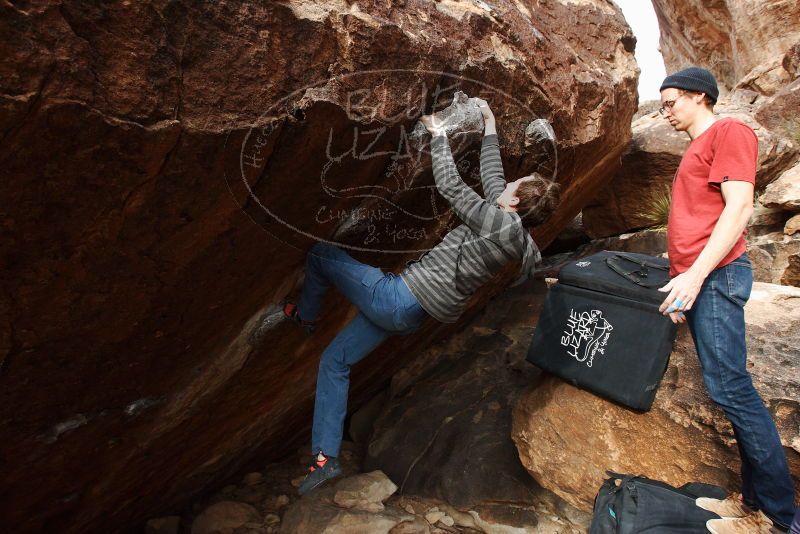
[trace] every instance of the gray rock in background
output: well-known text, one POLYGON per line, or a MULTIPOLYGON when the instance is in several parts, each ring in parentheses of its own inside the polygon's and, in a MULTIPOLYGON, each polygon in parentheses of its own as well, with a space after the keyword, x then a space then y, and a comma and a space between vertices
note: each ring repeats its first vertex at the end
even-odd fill
POLYGON ((262 519, 261 515, 256 508, 248 504, 234 501, 222 501, 214 504, 209 507, 193 521, 191 532, 193 534, 213 534, 228 529, 233 530, 249 524, 260 526, 262 519))
POLYGON ((397 486, 381 471, 372 471, 374 472, 359 474, 336 483, 336 492, 333 499, 336 504, 342 507, 370 511, 380 511, 384 509, 383 502, 391 496, 397 490, 397 486))
MULTIPOLYGON (((289 507, 284 515, 280 530, 284 534, 349 534, 358 532, 380 534, 387 534, 400 523, 414 521, 414 516, 394 507, 366 510, 362 507, 344 508, 335 502, 341 485, 344 489, 344 493, 352 493, 369 494, 375 481, 360 474, 355 477, 343 479, 334 486, 326 485, 311 492, 289 507)), ((380 505, 380 500, 370 502, 380 505)), ((347 500, 347 506, 353 503, 347 500)))

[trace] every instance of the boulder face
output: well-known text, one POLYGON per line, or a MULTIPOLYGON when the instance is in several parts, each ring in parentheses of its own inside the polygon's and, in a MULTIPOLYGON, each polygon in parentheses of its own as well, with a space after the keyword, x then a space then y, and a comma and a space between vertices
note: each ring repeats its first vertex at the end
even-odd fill
POLYGON ((753 266, 753 274, 754 280, 784 285, 800 286, 798 278, 797 264, 800 259, 800 235, 788 236, 781 232, 770 233, 748 240, 747 253, 753 266))
POLYGON ((784 87, 773 96, 761 103, 756 112, 755 118, 761 124, 773 131, 778 132, 791 141, 796 145, 800 145, 800 119, 797 115, 796 111, 800 105, 800 77, 784 87))
MULTIPOLYGON (((733 491, 739 488, 739 457, 731 426, 722 412, 709 400, 703 384, 700 367, 688 328, 680 328, 669 365, 651 411, 638 413, 605 400, 550 376, 523 395, 514 407, 512 435, 523 464, 538 482, 580 509, 590 510, 597 490, 606 477, 605 470, 640 474, 676 485, 694 481, 719 484, 733 491)), ((800 318, 800 289, 756 282, 746 311, 749 368, 756 386, 776 422, 796 486, 800 476, 800 362, 796 356, 800 341, 796 326, 800 318)))
MULTIPOLYGON (((399 6, 359 2, 286 2, 141 3, 4 2, 0 9, 0 157, 4 214, 0 231, 3 299, 0 311, 0 455, 4 460, 0 523, 3 531, 127 531, 168 510, 234 470, 257 450, 272 458, 307 440, 318 354, 353 313, 334 296, 324 310, 324 325, 308 340, 287 324, 273 325, 282 299, 293 290, 309 244, 323 238, 349 245, 359 259, 393 270, 435 243, 453 218, 431 194, 432 177, 395 164, 420 113, 445 106, 455 90, 489 99, 498 119, 509 179, 552 163, 552 152, 526 144, 525 127, 536 118, 550 119, 558 140, 558 176, 564 190, 563 208, 536 235, 544 246, 608 180, 630 135, 637 73, 633 57, 634 38, 615 5, 604 0, 554 1, 533 9, 520 2, 469 3, 408 1, 399 6)), ((354 406, 419 346, 448 330, 432 324, 416 335, 380 348, 353 374, 354 406)), ((456 151, 464 178, 474 177, 477 145, 457 145, 456 151)), ((478 304, 514 276, 511 271, 475 299, 478 304)))
POLYGON ((784 2, 768 0, 652 0, 660 27, 660 46, 668 73, 693 65, 703 66, 713 72, 723 90, 731 90, 738 84, 764 94, 770 94, 796 76, 794 52, 784 61, 792 46, 800 41, 800 20, 797 16, 797 4, 791 1, 784 2))
POLYGON ((760 201, 764 206, 772 208, 778 208, 789 211, 795 212, 800 211, 800 163, 784 172, 778 179, 769 185, 760 199, 760 201))

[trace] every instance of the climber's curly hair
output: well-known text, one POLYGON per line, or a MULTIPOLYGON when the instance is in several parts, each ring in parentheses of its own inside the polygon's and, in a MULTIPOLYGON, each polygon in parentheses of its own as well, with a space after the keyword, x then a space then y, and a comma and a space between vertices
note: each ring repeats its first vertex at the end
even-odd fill
POLYGON ((521 219, 524 227, 529 228, 540 225, 550 217, 558 207, 560 202, 560 185, 543 177, 536 172, 529 176, 534 179, 521 182, 515 195, 520 199, 517 208, 517 212, 521 219))

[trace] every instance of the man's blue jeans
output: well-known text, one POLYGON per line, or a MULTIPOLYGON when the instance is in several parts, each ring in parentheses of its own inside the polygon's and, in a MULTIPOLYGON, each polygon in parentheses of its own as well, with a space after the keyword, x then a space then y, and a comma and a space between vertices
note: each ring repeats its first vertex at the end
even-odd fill
POLYGON ((754 386, 746 365, 745 321, 743 308, 750 295, 752 284, 752 268, 748 257, 744 254, 731 263, 715 270, 707 277, 692 308, 686 315, 703 371, 704 382, 712 400, 718 404, 732 423, 741 458, 742 494, 746 504, 762 511, 777 524, 787 529, 794 515, 794 490, 787 462, 775 424, 754 386))
POLYGON ((338 457, 342 439, 349 385, 350 367, 368 354, 390 335, 411 333, 419 328, 428 314, 420 305, 401 277, 359 262, 337 247, 323 243, 316 243, 307 254, 304 286, 298 305, 298 313, 302 319, 312 321, 317 319, 323 298, 328 288, 333 285, 358 308, 359 312, 333 340, 322 353, 318 373, 312 435, 312 455, 321 451, 328 456, 338 457))

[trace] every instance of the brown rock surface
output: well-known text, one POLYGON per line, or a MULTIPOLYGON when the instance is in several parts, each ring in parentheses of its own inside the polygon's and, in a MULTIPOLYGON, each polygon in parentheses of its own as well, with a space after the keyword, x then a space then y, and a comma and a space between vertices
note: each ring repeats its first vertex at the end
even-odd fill
POLYGON ((231 531, 250 524, 257 527, 261 525, 261 516, 258 511, 252 506, 245 503, 230 501, 221 501, 211 506, 196 518, 192 525, 191 534, 215 534, 226 531, 231 531))
POLYGON ((783 59, 782 64, 783 67, 792 78, 796 78, 800 76, 800 42, 797 42, 789 49, 783 59))
POLYGON ((772 97, 757 104, 755 119, 761 124, 771 130, 781 134, 789 140, 796 146, 800 146, 800 118, 797 114, 797 109, 800 109, 800 79, 797 79, 783 88, 772 97))
POLYGON ((766 208, 759 202, 755 202, 753 214, 748 224, 748 239, 752 240, 755 237, 771 233, 778 231, 782 231, 787 221, 791 217, 791 213, 778 208, 766 208))
POLYGON ((782 173, 775 181, 769 184, 760 198, 760 202, 765 206, 769 207, 778 208, 789 211, 800 211, 800 163, 782 173))
POLYGON ((774 233, 748 239, 747 252, 753 266, 753 280, 777 284, 798 286, 794 264, 800 257, 800 236, 788 236, 779 231, 774 233))
POLYGON ((384 507, 383 502, 395 492, 397 488, 380 470, 336 480, 310 492, 287 508, 281 523, 280 532, 288 534, 300 533, 307 534, 323 533, 328 534, 371 533, 389 533, 394 527, 407 522, 415 522, 415 517, 396 506, 384 507))
MULTIPOLYGON (((538 482, 578 508, 589 510, 607 469, 623 473, 637 473, 678 485, 691 481, 716 483, 735 491, 738 487, 738 454, 730 425, 721 411, 712 404, 705 391, 697 358, 688 329, 681 328, 669 366, 650 412, 638 413, 609 402, 551 376, 521 397, 513 412, 513 437, 523 463, 538 482)), ((747 310, 749 365, 755 384, 776 421, 796 485, 800 474, 800 360, 797 350, 800 345, 800 333, 796 327, 800 318, 800 289, 756 282, 747 310)))
POLYGON ((148 521, 145 526, 145 530, 144 534, 179 534, 180 516, 168 516, 170 517, 155 518, 148 521))
POLYGON ((793 1, 753 0, 652 0, 658 19, 661 33, 660 46, 668 72, 673 72, 691 65, 699 65, 709 69, 714 73, 723 89, 731 89, 754 69, 763 69, 754 78, 770 78, 780 80, 777 84, 768 80, 762 85, 751 82, 752 88, 770 91, 790 80, 793 75, 783 67, 785 53, 800 40, 800 20, 797 16, 797 4, 793 1))
POLYGON ((780 282, 785 285, 791 285, 800 287, 800 253, 796 253, 788 257, 787 267, 783 273, 780 282))
POLYGON ((356 509, 340 508, 333 503, 333 496, 335 491, 334 487, 325 487, 309 493, 306 497, 291 505, 284 515, 281 525, 280 532, 286 534, 302 533, 307 534, 339 534, 362 533, 388 534, 394 527, 404 522, 415 521, 413 516, 395 508, 388 508, 381 512, 356 509))
POLYGON ((800 213, 790 218, 786 223, 784 229, 784 233, 787 235, 793 235, 799 231, 800 231, 800 213))
MULTIPOLYGON (((524 127, 535 115, 550 119, 559 138, 559 179, 565 190, 562 210, 536 236, 544 246, 607 181, 627 140, 635 102, 634 38, 615 6, 603 0, 550 2, 535 9, 507 0, 491 4, 411 1, 392 8, 391 3, 335 2, 92 3, 43 1, 0 3, 0 196, 3 200, 0 327, 0 433, 3 480, 0 498, 0 531, 128 531, 236 470, 256 449, 273 458, 294 448, 307 437, 318 353, 353 313, 334 297, 325 307, 325 325, 310 339, 284 324, 269 328, 275 306, 293 288, 312 237, 328 239, 360 213, 378 217, 382 212, 358 195, 375 191, 404 207, 434 207, 421 190, 400 191, 390 158, 423 109, 449 97, 455 89, 491 98, 500 124, 506 170, 512 178, 535 167, 538 155, 524 145, 524 127)), ((413 252, 381 255, 375 247, 358 253, 359 258, 392 270, 434 242, 449 217, 408 228, 413 216, 393 218, 378 248, 413 252)), ((419 346, 450 330, 430 325, 420 333, 381 348, 354 373, 352 402, 356 407, 419 346)), ((514 276, 510 273, 475 298, 481 301, 514 276)), ((476 146, 465 162, 474 170, 476 146)))
POLYGON ((332 500, 339 506, 345 508, 352 508, 373 511, 379 511, 383 509, 383 502, 397 490, 397 486, 381 471, 372 471, 374 472, 360 474, 341 481, 336 484, 336 492, 332 500))

